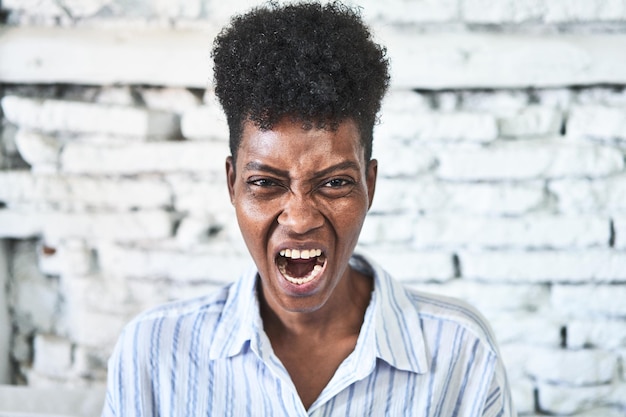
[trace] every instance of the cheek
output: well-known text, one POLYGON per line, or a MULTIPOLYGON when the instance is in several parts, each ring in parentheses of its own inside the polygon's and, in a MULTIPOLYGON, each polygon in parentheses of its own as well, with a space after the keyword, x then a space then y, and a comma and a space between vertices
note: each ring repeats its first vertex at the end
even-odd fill
POLYGON ((276 216, 274 207, 270 204, 259 204, 258 202, 247 199, 239 199, 236 205, 236 212, 237 218, 242 234, 248 243, 256 246, 264 244, 261 240, 265 237, 276 216))
POLYGON ((365 198, 358 198, 352 201, 346 200, 334 204, 328 211, 331 222, 337 230, 340 238, 355 240, 357 240, 367 212, 367 204, 365 198))

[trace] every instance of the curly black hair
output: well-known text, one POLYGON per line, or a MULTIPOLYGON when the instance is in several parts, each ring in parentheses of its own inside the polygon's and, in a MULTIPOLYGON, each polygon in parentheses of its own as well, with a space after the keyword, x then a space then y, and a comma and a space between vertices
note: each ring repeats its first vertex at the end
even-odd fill
POLYGON ((358 11, 336 2, 325 4, 307 2, 280 6, 274 3, 254 9, 246 14, 234 17, 215 39, 212 54, 214 61, 214 82, 215 92, 226 114, 230 133, 230 151, 235 159, 241 138, 244 121, 249 120, 262 130, 270 129, 285 116, 302 123, 305 128, 335 129, 343 120, 352 119, 359 127, 366 162, 371 156, 373 129, 382 99, 389 85, 388 62, 385 48, 373 42, 369 30, 364 24, 358 11))

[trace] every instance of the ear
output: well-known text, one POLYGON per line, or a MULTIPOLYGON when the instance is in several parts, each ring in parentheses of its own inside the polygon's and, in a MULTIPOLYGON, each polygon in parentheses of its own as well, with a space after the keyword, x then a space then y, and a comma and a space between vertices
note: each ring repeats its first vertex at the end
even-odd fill
POLYGON ((375 192, 377 177, 377 169, 378 165, 376 159, 371 159, 367 167, 366 178, 366 182, 368 190, 368 198, 369 200, 368 211, 372 204, 375 192))
POLYGON ((236 174, 235 163, 231 155, 226 158, 225 164, 227 184, 228 187, 231 204, 234 204, 234 200, 235 192, 234 190, 236 178, 236 174))

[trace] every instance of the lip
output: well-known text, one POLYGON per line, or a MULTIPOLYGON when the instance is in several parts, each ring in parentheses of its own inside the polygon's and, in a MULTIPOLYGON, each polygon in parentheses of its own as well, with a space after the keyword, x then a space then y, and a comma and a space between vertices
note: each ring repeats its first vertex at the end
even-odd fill
POLYGON ((329 264, 328 252, 326 246, 322 244, 314 242, 288 242, 280 244, 274 254, 273 262, 274 266, 274 271, 278 284, 286 292, 296 296, 303 296, 310 295, 316 292, 321 288, 322 284, 325 280, 326 271, 329 264), (276 260, 280 255, 280 250, 293 249, 303 250, 320 249, 326 258, 323 268, 320 272, 318 277, 309 282, 301 284, 296 284, 289 281, 285 278, 279 270, 276 260))

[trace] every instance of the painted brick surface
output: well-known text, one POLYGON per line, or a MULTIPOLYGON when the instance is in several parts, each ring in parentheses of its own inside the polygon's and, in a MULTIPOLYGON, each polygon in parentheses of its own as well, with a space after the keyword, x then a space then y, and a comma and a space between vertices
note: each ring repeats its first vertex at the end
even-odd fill
MULTIPOLYGON (((596 249, 587 250, 558 251, 524 251, 518 250, 461 252, 459 256, 464 275, 468 278, 498 282, 531 283, 545 283, 549 282, 568 283, 602 283, 621 282, 626 280, 626 258, 622 252, 596 249)), ((607 291, 613 287, 607 286, 607 291)))
MULTIPOLYGON (((375 200, 361 234, 358 250, 371 256, 412 289, 461 298, 478 308, 490 322, 507 366, 516 407, 521 415, 624 416, 626 392, 626 274, 626 60, 626 3, 622 0, 442 0, 391 1, 355 0, 377 39, 385 42, 392 65, 391 87, 375 130, 373 155, 379 162, 375 200)), ((103 387, 106 361, 121 327, 136 314, 159 303, 206 294, 233 280, 251 265, 224 182, 224 161, 229 152, 227 127, 212 90, 209 52, 212 37, 231 14, 257 4, 257 0, 89 1, 2 1, 8 25, 0 28, 0 100, 0 235, 7 257, 11 339, 8 349, 16 366, 14 379, 34 387, 103 387)))
POLYGON ((7 119, 11 122, 22 127, 50 132, 65 131, 80 133, 94 133, 130 136, 148 137, 153 136, 175 136, 179 130, 179 118, 174 114, 131 107, 113 106, 105 106, 89 103, 54 100, 42 100, 13 96, 5 96, 2 100, 2 108, 7 119))

